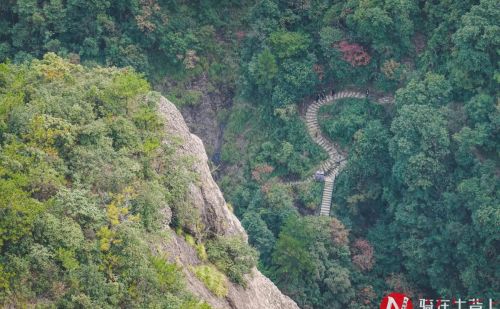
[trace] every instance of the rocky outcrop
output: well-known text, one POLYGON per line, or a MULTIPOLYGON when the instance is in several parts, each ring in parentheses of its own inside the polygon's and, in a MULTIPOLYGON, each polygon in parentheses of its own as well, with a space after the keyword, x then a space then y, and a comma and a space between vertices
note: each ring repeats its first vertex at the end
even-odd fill
POLYGON ((173 104, 165 98, 161 97, 159 106, 160 112, 166 117, 165 128, 170 140, 175 140, 180 144, 177 153, 182 156, 190 156, 194 158, 192 169, 195 173, 197 177, 197 182, 191 184, 189 190, 189 203, 201 214, 202 222, 205 228, 206 232, 218 235, 224 235, 245 234, 243 229, 239 221, 233 213, 228 208, 220 190, 212 177, 208 164, 208 158, 202 141, 198 136, 191 134, 181 114, 173 104))
MULTIPOLYGON (((222 120, 217 116, 232 104, 233 91, 230 86, 219 85, 215 88, 205 73, 191 80, 186 86, 186 91, 196 91, 201 95, 196 102, 192 102, 183 106, 180 110, 188 127, 192 133, 200 137, 204 143, 205 149, 212 161, 218 164, 220 157, 220 150, 222 145, 223 127, 220 122, 222 120)), ((157 86, 157 90, 163 93, 170 93, 171 89, 178 87, 177 82, 169 78, 165 78, 160 85, 157 86)))
MULTIPOLYGON (((201 216, 202 223, 206 234, 227 235, 243 235, 246 239, 246 234, 238 219, 228 208, 219 188, 213 179, 208 166, 208 158, 201 140, 195 135, 191 134, 182 116, 175 106, 166 99, 162 97, 159 104, 159 111, 165 118, 165 129, 169 138, 164 142, 179 141, 179 154, 193 157, 192 169, 198 176, 198 181, 190 185, 189 192, 189 203, 201 216)), ((216 298, 191 272, 188 268, 201 263, 194 249, 185 242, 183 238, 173 234, 172 238, 165 242, 161 249, 165 251, 171 259, 183 265, 187 280, 188 287, 193 293, 206 301, 215 308, 248 309, 290 309, 299 308, 290 298, 282 294, 273 283, 256 269, 248 277, 248 283, 246 288, 230 283, 228 294, 225 298, 216 298)))

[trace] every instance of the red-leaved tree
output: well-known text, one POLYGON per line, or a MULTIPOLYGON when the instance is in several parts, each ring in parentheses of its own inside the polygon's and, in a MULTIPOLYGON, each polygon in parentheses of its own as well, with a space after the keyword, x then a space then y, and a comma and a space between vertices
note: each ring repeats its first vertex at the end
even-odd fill
POLYGON ((342 223, 342 222, 335 218, 331 218, 330 227, 332 241, 335 245, 340 246, 346 245, 348 242, 348 238, 349 232, 342 223))
POLYGON ((343 55, 343 59, 348 62, 353 66, 363 66, 369 64, 371 58, 369 54, 365 51, 361 45, 354 43, 351 44, 344 40, 334 44, 333 47, 341 51, 343 55))
POLYGON ((374 262, 374 250, 371 244, 367 240, 363 239, 357 239, 352 246, 352 251, 353 255, 352 258, 352 262, 363 271, 369 270, 373 268, 374 262))
POLYGON ((261 181, 262 180, 261 178, 263 174, 269 174, 273 172, 274 170, 275 169, 271 166, 267 164, 263 164, 263 165, 256 166, 252 172, 252 178, 257 181, 261 181))

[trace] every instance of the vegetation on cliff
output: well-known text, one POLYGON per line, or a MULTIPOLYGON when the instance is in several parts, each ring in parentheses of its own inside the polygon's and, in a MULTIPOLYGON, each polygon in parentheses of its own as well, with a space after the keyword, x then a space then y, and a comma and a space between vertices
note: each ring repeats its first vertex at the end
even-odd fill
MULTIPOLYGON (((22 307, 29 303, 42 307, 87 308, 146 307, 179 308, 209 308, 186 291, 182 269, 154 249, 157 239, 167 240, 174 236, 167 225, 182 229, 187 219, 181 216, 190 205, 183 203, 188 185, 195 177, 187 168, 188 158, 176 155, 177 144, 161 142, 166 138, 162 119, 157 111, 159 95, 153 92, 142 76, 131 69, 101 68, 88 68, 70 63, 54 54, 46 54, 44 58, 20 65, 0 64, 0 304, 22 307)), ((210 260, 238 282, 255 265, 253 253, 246 243, 240 240, 230 242, 216 239, 209 251, 210 260), (234 246, 230 260, 251 259, 236 268, 226 269, 227 258, 218 259, 234 246)), ((194 213, 188 220, 199 220, 194 213)))
MULTIPOLYGON (((396 290, 428 297, 474 297, 499 299, 499 136, 499 90, 500 8, 495 0, 421 1, 402 0, 294 1, 269 0, 249 1, 168 1, 164 0, 92 1, 73 0, 63 1, 8 0, 0 3, 0 61, 9 59, 18 64, 51 51, 87 66, 102 64, 134 67, 157 85, 166 76, 173 83, 169 95, 178 106, 199 104, 200 92, 189 87, 196 78, 208 78, 209 93, 234 96, 235 105, 219 116, 225 127, 220 184, 248 232, 250 241, 259 251, 259 268, 304 308, 375 308, 384 292, 396 290), (320 110, 322 131, 348 151, 348 164, 335 183, 332 218, 311 217, 320 201, 321 183, 299 182, 310 176, 327 156, 310 138, 300 117, 305 102, 315 99, 317 94, 347 87, 369 90, 371 100, 344 100, 320 110), (378 106, 372 104, 381 93, 395 94, 395 103, 378 106)), ((183 173, 182 162, 170 162, 172 149, 164 149, 153 106, 135 105, 137 95, 148 102, 148 84, 130 70, 84 69, 51 57, 20 66, 2 65, 0 118, 2 209, 0 246, 20 251, 1 253, 0 290, 11 299, 28 300, 34 295, 54 300, 61 295, 100 295, 105 288, 86 291, 79 275, 96 273, 122 293, 105 302, 130 301, 124 297, 140 296, 143 286, 121 276, 112 281, 107 273, 126 270, 128 266, 113 267, 115 247, 126 245, 127 241, 115 242, 122 229, 154 234, 159 225, 156 205, 170 205, 175 213, 172 223, 179 228, 197 218, 182 203, 183 185, 192 175, 183 173), (57 282, 43 286, 25 284, 28 274, 47 278, 38 282, 57 282), (67 244, 57 236, 63 227, 79 243, 67 244), (82 253, 74 248, 91 241, 94 251, 82 253), (69 271, 75 264, 95 271, 69 271), (47 265, 63 271, 43 272, 47 265)), ((237 282, 248 268, 232 257, 233 247, 216 239, 206 245, 207 258, 237 282)), ((219 295, 224 295, 220 277, 208 268, 199 268, 198 273, 219 295)), ((245 248, 248 260, 252 260, 252 250, 245 248)), ((153 265, 148 255, 142 265, 153 265)))

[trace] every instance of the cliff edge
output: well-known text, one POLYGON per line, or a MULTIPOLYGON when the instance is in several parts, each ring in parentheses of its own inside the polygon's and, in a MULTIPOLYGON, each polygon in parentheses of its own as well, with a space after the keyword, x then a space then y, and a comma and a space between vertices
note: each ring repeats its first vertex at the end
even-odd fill
MULTIPOLYGON (((163 143, 179 143, 180 147, 178 151, 179 155, 185 155, 193 158, 192 171, 198 176, 197 181, 190 184, 188 198, 188 202, 192 208, 200 214, 202 227, 205 234, 210 235, 242 235, 246 240, 247 236, 237 217, 230 211, 217 184, 212 177, 208 164, 208 158, 202 141, 195 135, 190 133, 182 115, 172 103, 162 96, 159 103, 159 111, 165 119, 165 129, 168 137, 163 143)), ((189 267, 201 264, 194 248, 185 242, 184 238, 175 234, 169 241, 165 242, 161 250, 165 251, 170 259, 182 265, 186 276, 188 289, 194 294, 206 301, 215 308, 248 309, 289 309, 300 308, 289 297, 281 293, 275 285, 255 268, 248 277, 248 283, 246 289, 230 281, 227 296, 223 298, 216 297, 189 271, 189 267)), ((195 233, 200 228, 192 227, 192 232, 195 233)))

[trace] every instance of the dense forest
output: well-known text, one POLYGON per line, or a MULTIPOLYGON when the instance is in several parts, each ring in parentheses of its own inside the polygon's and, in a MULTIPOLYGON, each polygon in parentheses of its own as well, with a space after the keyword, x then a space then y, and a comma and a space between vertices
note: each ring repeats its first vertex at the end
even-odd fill
MULTIPOLYGON (((189 88, 193 81, 205 75, 210 91, 231 97, 233 104, 218 116, 225 129, 218 177, 220 186, 249 235, 249 241, 259 252, 258 268, 303 308, 376 308, 385 292, 399 291, 416 298, 500 298, 500 98, 500 3, 494 0, 420 1, 405 0, 183 1, 151 0, 9 0, 0 3, 0 91, 0 301, 27 301, 40 297, 60 307, 109 307, 126 304, 130 307, 193 308, 204 305, 183 290, 174 266, 142 249, 142 233, 156 233, 158 204, 180 202, 190 175, 183 175, 182 162, 172 161, 172 149, 161 149, 161 127, 155 113, 154 96, 146 79, 181 108, 199 104, 201 92, 189 88), (309 136, 301 116, 306 105, 320 93, 356 88, 371 95, 366 99, 346 99, 320 110, 321 129, 347 153, 348 163, 336 180, 330 217, 316 216, 323 184, 311 181, 292 187, 287 183, 309 178, 327 155, 309 136), (166 160, 166 169, 159 172, 149 167, 158 160, 166 160), (378 96, 394 96, 389 104, 374 104, 378 96), (166 77, 175 83, 168 90, 158 87, 166 77), (149 103, 139 108, 135 103, 139 98, 149 103), (68 240, 60 234, 74 235, 68 240), (105 167, 109 174, 98 173, 105 167), (126 67, 109 69, 100 66, 126 67)), ((236 282, 240 276, 220 264, 220 253, 230 246, 251 257, 253 250, 233 240, 207 240, 214 264, 236 282)), ((172 226, 181 228, 186 223, 174 211, 172 226)))
POLYGON ((195 266, 192 270, 218 297, 227 295, 227 278, 244 286, 246 282, 244 276, 256 264, 256 252, 238 236, 195 237, 188 233, 188 227, 200 221, 199 215, 185 201, 189 183, 196 180, 196 175, 188 168, 192 158, 177 154, 178 144, 164 142, 163 118, 157 112, 159 94, 151 91, 148 82, 139 74, 128 68, 86 68, 49 53, 41 59, 20 65, 0 64, 1 101, 0 118, 0 213, 0 304, 19 308, 33 303, 38 308, 113 308, 122 307, 157 308, 207 309, 212 307, 193 296, 185 287, 185 279, 180 266, 167 260, 168 255, 153 248, 173 237, 173 229, 195 248, 204 264, 195 266), (167 223, 172 229, 161 228, 167 223))

